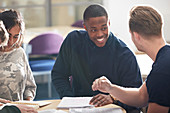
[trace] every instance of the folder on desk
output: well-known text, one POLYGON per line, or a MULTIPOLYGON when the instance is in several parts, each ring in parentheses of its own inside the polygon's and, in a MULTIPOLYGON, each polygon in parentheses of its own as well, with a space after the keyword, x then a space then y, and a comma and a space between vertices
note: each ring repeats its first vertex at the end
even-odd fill
POLYGON ((88 107, 92 107, 94 106, 89 104, 89 103, 92 98, 93 97, 63 97, 61 101, 57 107, 58 108, 81 108, 88 107))

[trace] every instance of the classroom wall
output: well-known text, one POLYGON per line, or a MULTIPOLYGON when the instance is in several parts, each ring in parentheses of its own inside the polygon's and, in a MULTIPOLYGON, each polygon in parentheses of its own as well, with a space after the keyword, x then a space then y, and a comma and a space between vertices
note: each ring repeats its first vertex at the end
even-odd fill
POLYGON ((121 39, 125 41, 125 43, 129 45, 132 49, 136 51, 136 49, 134 45, 131 40, 128 26, 129 12, 132 7, 136 5, 143 5, 141 4, 153 6, 155 8, 162 14, 164 20, 163 24, 164 38, 168 41, 170 42, 170 7, 170 0, 162 0, 164 1, 158 0, 103 0, 104 5, 107 9, 110 15, 111 27, 111 31, 112 31, 118 35, 121 39))

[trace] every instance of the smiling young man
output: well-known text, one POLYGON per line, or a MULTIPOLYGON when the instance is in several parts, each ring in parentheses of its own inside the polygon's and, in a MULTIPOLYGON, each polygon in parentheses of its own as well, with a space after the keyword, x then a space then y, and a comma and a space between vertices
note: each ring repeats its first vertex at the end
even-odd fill
POLYGON ((126 87, 139 87, 142 83, 140 71, 134 55, 126 45, 126 44, 119 39, 114 36, 112 32, 110 32, 109 27, 110 27, 110 23, 107 12, 103 6, 96 4, 88 6, 83 14, 84 23, 83 23, 85 30, 79 30, 81 31, 76 30, 69 33, 63 43, 58 56, 55 64, 52 71, 52 80, 55 87, 61 98, 67 96, 94 96, 90 103, 96 106, 102 106, 108 104, 115 103, 123 107, 130 113, 138 113, 139 111, 137 108, 124 105, 118 101, 114 101, 109 94, 104 94, 98 91, 93 91, 91 87, 92 84, 95 79, 102 76, 107 76, 112 83, 126 87), (72 81, 70 85, 69 77, 72 76, 72 81))

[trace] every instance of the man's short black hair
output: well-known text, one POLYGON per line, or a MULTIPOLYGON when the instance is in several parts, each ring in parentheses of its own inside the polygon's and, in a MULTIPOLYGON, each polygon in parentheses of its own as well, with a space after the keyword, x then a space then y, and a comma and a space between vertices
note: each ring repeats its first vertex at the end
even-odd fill
POLYGON ((89 6, 85 9, 83 17, 84 22, 85 21, 92 17, 95 17, 106 16, 107 19, 108 17, 108 15, 106 9, 102 6, 98 4, 94 4, 89 6))

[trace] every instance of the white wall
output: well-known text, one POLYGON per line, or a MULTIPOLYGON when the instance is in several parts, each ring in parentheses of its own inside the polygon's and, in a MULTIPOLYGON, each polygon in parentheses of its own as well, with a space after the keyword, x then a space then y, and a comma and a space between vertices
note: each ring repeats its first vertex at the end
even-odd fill
POLYGON ((164 38, 167 40, 165 41, 170 41, 170 0, 103 0, 104 5, 108 11, 109 15, 110 15, 111 27, 111 31, 117 34, 118 34, 119 38, 120 38, 130 47, 134 50, 136 50, 136 49, 131 40, 128 26, 129 14, 130 9, 134 6, 136 5, 140 5, 144 4, 145 5, 149 5, 157 9, 162 15, 164 20, 163 24, 164 38))

